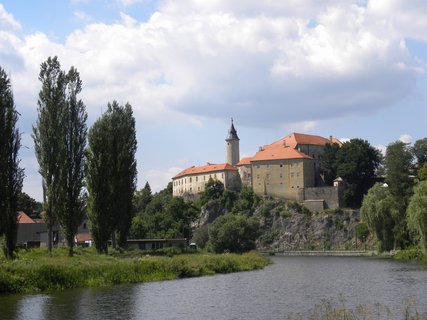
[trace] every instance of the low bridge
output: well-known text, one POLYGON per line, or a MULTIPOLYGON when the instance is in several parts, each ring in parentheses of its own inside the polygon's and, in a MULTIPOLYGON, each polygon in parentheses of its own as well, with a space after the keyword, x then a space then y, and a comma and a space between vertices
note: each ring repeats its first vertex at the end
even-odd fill
POLYGON ((309 250, 305 251, 285 251, 269 252, 270 254, 273 253, 274 255, 289 256, 372 256, 377 255, 378 252, 376 250, 362 251, 349 251, 345 250, 339 251, 314 251, 309 250))

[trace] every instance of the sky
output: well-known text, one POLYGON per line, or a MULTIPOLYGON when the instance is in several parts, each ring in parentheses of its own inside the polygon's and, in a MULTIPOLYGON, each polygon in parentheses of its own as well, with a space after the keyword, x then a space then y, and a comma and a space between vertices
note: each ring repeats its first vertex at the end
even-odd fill
POLYGON ((133 107, 137 130, 138 190, 148 181, 154 191, 162 190, 176 173, 189 166, 225 162, 225 141, 232 117, 240 140, 240 157, 253 155, 261 145, 269 144, 293 132, 306 133, 342 139, 362 138, 381 150, 396 140, 412 143, 427 136, 427 1, 423 0, 233 0, 8 0, 0 1, 0 65, 11 79, 16 107, 20 115, 18 126, 22 134, 21 163, 26 175, 23 190, 37 200, 42 200, 41 182, 31 134, 37 119, 37 98, 41 86, 38 77, 41 63, 51 56, 57 56, 64 70, 76 67, 84 84, 80 97, 86 105, 89 127, 99 118, 109 102, 130 103, 133 107))

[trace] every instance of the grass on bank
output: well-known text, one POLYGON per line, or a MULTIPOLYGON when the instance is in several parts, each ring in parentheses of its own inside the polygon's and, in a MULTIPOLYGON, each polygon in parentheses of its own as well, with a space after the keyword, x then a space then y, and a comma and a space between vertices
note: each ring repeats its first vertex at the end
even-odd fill
POLYGON ((140 251, 130 251, 122 253, 114 252, 110 255, 98 255, 92 248, 78 249, 74 257, 68 258, 66 249, 58 248, 53 250, 52 256, 48 254, 45 249, 37 249, 19 252, 18 259, 10 261, 0 258, 0 294, 23 293, 29 293, 60 290, 83 287, 98 287, 118 284, 177 279, 182 278, 252 270, 262 268, 272 262, 258 253, 252 252, 240 255, 234 254, 182 254, 174 255, 172 251, 166 251, 167 255, 148 255, 140 251))

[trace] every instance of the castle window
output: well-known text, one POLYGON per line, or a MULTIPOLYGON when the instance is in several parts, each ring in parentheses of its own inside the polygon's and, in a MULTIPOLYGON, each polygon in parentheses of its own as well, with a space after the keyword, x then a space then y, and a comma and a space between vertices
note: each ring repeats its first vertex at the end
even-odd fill
POLYGON ((291 177, 293 178, 294 177, 294 173, 292 171, 291 173, 291 177))
POLYGON ((215 180, 217 177, 217 175, 215 173, 214 176, 215 180))
POLYGON ((203 177, 205 182, 206 179, 206 176, 203 177))
POLYGON ((283 176, 281 172, 280 174, 280 178, 283 178, 283 176))
POLYGON ((192 182, 192 178, 190 176, 189 180, 190 184, 192 182))
POLYGON ((198 182, 198 177, 196 177, 196 182, 198 182))
POLYGON ((270 178, 270 174, 267 174, 266 177, 268 180, 270 178))
POLYGON ((192 187, 190 187, 190 192, 192 192, 192 187))
POLYGON ((283 167, 283 164, 280 164, 280 167, 283 167))
POLYGON ((261 178, 260 177, 259 173, 257 176, 257 179, 261 178))

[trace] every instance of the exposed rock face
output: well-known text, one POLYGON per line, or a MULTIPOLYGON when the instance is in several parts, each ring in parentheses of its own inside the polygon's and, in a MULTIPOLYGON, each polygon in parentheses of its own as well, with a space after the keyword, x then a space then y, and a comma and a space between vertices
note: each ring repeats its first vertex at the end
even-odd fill
POLYGON ((303 250, 358 249, 362 248, 356 248, 356 226, 360 218, 359 211, 355 210, 335 210, 337 211, 326 213, 321 213, 314 215, 309 215, 298 213, 292 213, 288 216, 272 215, 262 218, 262 224, 264 232, 258 243, 258 249, 272 251, 303 250))
POLYGON ((202 207, 200 217, 193 225, 195 228, 211 223, 217 218, 222 215, 223 215, 229 212, 228 211, 221 202, 216 200, 212 200, 202 207))

